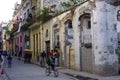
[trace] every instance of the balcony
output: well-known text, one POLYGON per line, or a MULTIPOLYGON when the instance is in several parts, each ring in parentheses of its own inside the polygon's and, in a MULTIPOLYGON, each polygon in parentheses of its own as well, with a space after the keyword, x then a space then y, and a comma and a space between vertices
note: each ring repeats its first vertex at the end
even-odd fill
POLYGON ((33 18, 26 18, 24 22, 23 23, 25 24, 22 24, 21 29, 21 31, 24 31, 28 29, 28 27, 35 23, 37 21, 36 17, 31 17, 33 18))
POLYGON ((12 31, 11 29, 12 33, 13 33, 18 30, 19 26, 19 24, 18 23, 14 23, 13 26, 12 31))
POLYGON ((23 19, 23 21, 21 21, 22 26, 23 25, 29 23, 33 18, 32 14, 30 13, 28 17, 23 19))

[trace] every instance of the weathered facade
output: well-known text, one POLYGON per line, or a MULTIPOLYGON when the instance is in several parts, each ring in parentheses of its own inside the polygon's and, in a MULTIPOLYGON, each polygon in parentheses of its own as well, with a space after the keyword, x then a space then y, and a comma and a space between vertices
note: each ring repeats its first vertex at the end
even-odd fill
POLYGON ((12 37, 10 29, 11 30, 13 27, 13 22, 11 21, 7 24, 6 25, 3 30, 3 32, 5 32, 4 36, 3 34, 5 41, 5 46, 4 51, 3 49, 4 54, 8 52, 8 51, 11 52, 13 51, 13 41, 11 35, 12 37))
POLYGON ((72 32, 73 32, 71 28, 72 28, 71 18, 71 14, 69 10, 68 12, 67 12, 55 17, 43 24, 43 39, 42 43, 43 49, 44 50, 49 53, 51 49, 52 50, 57 49, 58 53, 59 51, 60 57, 60 65, 62 66, 69 67, 74 68, 74 62, 75 64, 73 57, 74 59, 74 52, 73 52, 74 50, 72 46, 73 46, 73 36, 71 37, 72 32), (68 37, 69 34, 69 39, 67 39, 68 37), (61 62, 66 62, 64 63, 61 62), (71 34, 70 32, 71 30, 71 34), (67 54, 64 54, 65 53, 67 54), (71 65, 70 64, 71 62, 71 65))
MULTIPOLYGON (((51 32, 48 38, 50 39, 50 49, 54 49, 55 40, 54 27, 57 28, 59 32, 57 34, 58 36, 60 32, 60 34, 59 38, 60 44, 61 62, 64 62, 64 66, 66 66, 69 68, 71 65, 73 69, 75 69, 101 75, 114 75, 118 74, 118 60, 115 51, 117 47, 117 33, 115 29, 116 26, 115 25, 117 22, 117 16, 115 16, 116 13, 115 12, 117 8, 116 6, 110 4, 105 1, 100 1, 95 0, 97 1, 88 1, 84 3, 79 5, 73 9, 70 10, 61 14, 61 15, 55 17, 48 21, 49 22, 44 23, 43 27, 44 33, 46 36, 47 32, 51 32), (65 25, 67 20, 71 20, 73 28, 73 43, 71 44, 67 43, 66 36, 65 25), (44 27, 50 27, 51 29, 48 28, 48 30, 44 27), (111 34, 112 32, 112 35, 108 35, 111 34), (71 56, 72 54, 72 58, 71 56)), ((47 38, 44 38, 44 46, 46 46, 45 43, 45 39, 47 38)))
POLYGON ((32 9, 32 14, 33 12, 32 16, 33 14, 32 25, 29 26, 30 32, 30 44, 31 44, 30 48, 32 51, 32 58, 34 63, 39 64, 40 64, 40 54, 42 50, 41 47, 41 41, 42 43, 41 37, 42 39, 41 34, 41 30, 42 30, 40 26, 40 23, 37 19, 38 15, 37 15, 39 11, 41 6, 40 5, 40 1, 38 0, 37 1, 31 0, 35 3, 32 3, 32 7, 35 7, 33 8, 32 9))
POLYGON ((0 51, 4 50, 3 49, 3 43, 4 35, 2 34, 4 34, 3 30, 4 24, 3 22, 0 22, 0 51))
POLYGON ((15 9, 14 16, 12 20, 13 28, 11 30, 11 37, 13 45, 13 52, 16 56, 23 57, 24 53, 23 55, 24 48, 24 44, 23 46, 24 42, 24 36, 23 32, 20 32, 21 25, 22 19, 23 9, 20 4, 16 3, 15 5, 15 9), (22 51, 21 52, 21 53, 18 52, 22 51))
MULTIPOLYGON (((80 58, 80 62, 77 62, 76 65, 81 65, 81 70, 85 70, 85 72, 88 68, 83 65, 87 63, 83 63, 83 58, 87 57, 86 61, 90 61, 89 64, 89 69, 91 66, 90 72, 92 72, 96 74, 104 75, 114 75, 118 73, 118 63, 117 56, 115 52, 115 50, 117 46, 117 33, 115 29, 115 23, 117 22, 115 18, 117 18, 114 13, 115 9, 116 8, 112 5, 104 1, 97 1, 97 0, 94 2, 87 2, 84 4, 76 8, 75 12, 76 18, 74 15, 73 21, 74 29, 76 33, 74 36, 77 41, 75 41, 75 53, 79 53, 81 54, 76 54, 76 60, 74 61, 79 61, 80 58), (87 51, 88 50, 82 51, 85 46, 85 42, 82 45, 82 41, 85 41, 85 37, 82 39, 79 37, 83 37, 82 32, 80 32, 84 30, 82 24, 82 21, 78 21, 78 17, 81 18, 85 13, 89 13, 90 14, 89 19, 91 22, 91 38, 88 39, 92 39, 92 47, 91 51, 88 51, 86 55, 83 53, 87 51), (113 34, 114 35, 109 35, 109 34, 113 34), (84 56, 85 55, 85 57, 81 57, 84 56), (82 25, 82 28, 79 27, 81 27, 82 25), (78 31, 79 30, 81 31, 78 31), (79 44, 81 45, 78 45, 79 44)), ((87 43, 89 43, 88 41, 87 43)))

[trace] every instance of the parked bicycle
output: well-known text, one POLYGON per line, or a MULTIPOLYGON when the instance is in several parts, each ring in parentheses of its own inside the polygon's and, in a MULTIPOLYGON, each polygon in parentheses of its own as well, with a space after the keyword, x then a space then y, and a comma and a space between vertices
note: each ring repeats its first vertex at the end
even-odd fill
POLYGON ((56 67, 55 67, 53 71, 51 67, 52 66, 47 66, 45 71, 46 75, 46 76, 50 76, 51 73, 54 72, 54 77, 58 77, 59 75, 59 73, 56 67))

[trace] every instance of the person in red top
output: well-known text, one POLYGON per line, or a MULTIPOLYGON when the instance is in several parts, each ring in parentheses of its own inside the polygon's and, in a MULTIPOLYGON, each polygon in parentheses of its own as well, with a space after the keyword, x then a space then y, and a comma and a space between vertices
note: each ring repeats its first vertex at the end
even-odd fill
POLYGON ((48 60, 50 64, 49 64, 54 72, 55 64, 55 58, 54 54, 55 54, 54 50, 50 50, 52 51, 49 53, 49 60, 48 60))
POLYGON ((53 56, 54 56, 54 50, 51 50, 50 55, 53 56))

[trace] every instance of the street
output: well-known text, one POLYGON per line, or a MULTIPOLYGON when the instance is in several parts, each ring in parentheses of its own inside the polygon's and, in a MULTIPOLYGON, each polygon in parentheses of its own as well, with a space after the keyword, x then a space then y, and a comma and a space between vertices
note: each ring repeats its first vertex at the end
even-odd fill
POLYGON ((22 61, 16 60, 18 59, 13 59, 13 63, 12 68, 8 68, 7 65, 6 59, 5 61, 5 65, 4 63, 5 70, 8 76, 9 80, 78 80, 70 76, 64 75, 66 74, 59 73, 59 75, 56 79, 52 73, 50 76, 46 76, 45 73, 45 68, 41 68, 40 66, 33 64, 29 64, 25 63, 22 61))

